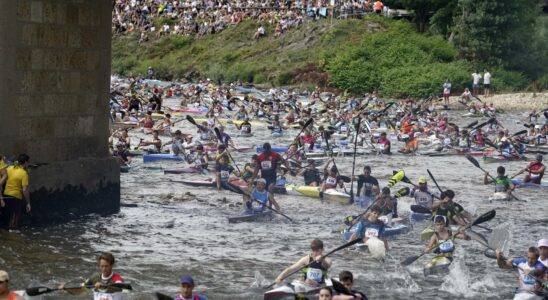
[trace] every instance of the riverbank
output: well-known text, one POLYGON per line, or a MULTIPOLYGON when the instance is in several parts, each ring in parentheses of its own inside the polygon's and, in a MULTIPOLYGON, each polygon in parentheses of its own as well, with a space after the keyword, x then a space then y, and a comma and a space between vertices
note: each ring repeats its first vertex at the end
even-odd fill
MULTIPOLYGON (((548 92, 535 93, 525 92, 497 94, 486 98, 480 95, 479 98, 483 101, 489 103, 493 103, 496 108, 511 111, 515 110, 520 111, 536 109, 538 111, 548 108, 548 92)), ((463 109, 464 107, 457 102, 460 98, 458 95, 449 99, 457 109, 463 109)))

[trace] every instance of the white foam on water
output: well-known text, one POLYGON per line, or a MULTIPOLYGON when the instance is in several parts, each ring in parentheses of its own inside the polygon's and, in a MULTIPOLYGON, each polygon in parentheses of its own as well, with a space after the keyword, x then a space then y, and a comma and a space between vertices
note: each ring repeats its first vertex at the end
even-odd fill
POLYGON ((267 286, 271 283, 270 282, 266 280, 266 278, 259 272, 261 271, 255 271, 254 275, 254 279, 250 287, 251 288, 258 288, 262 287, 267 286))
POLYGON ((384 242, 379 239, 375 238, 369 238, 365 244, 368 246, 368 249, 371 255, 371 257, 375 258, 380 259, 384 258, 386 255, 386 249, 384 243, 384 242))
POLYGON ((511 240, 512 242, 512 233, 513 223, 509 222, 506 222, 499 225, 494 228, 492 233, 489 238, 489 246, 494 249, 498 249, 502 250, 503 254, 507 256, 509 251, 510 245, 511 240))

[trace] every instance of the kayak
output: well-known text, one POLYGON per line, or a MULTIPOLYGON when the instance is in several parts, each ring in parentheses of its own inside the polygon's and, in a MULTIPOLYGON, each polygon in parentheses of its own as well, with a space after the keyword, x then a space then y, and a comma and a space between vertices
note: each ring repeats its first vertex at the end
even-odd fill
POLYGON ((229 217, 228 218, 228 222, 231 223, 249 222, 269 220, 273 218, 273 212, 270 210, 266 210, 259 212, 247 211, 240 215, 229 217))
POLYGON ((426 263, 423 269, 424 276, 435 275, 441 275, 445 274, 449 272, 449 267, 452 261, 449 259, 445 257, 438 256, 433 258, 427 263, 426 263))
POLYGON ((467 117, 480 118, 484 116, 484 114, 482 113, 472 113, 468 112, 470 113, 466 113, 461 116, 463 117, 467 117))
MULTIPOLYGON (((216 184, 215 180, 177 180, 179 181, 172 180, 172 182, 198 187, 209 187, 216 188, 216 184)), ((222 188, 240 194, 242 194, 240 187, 246 187, 248 183, 242 180, 235 180, 221 185, 222 188)))
POLYGON ((41 299, 44 297, 40 296, 30 296, 26 294, 26 291, 22 290, 18 290, 20 291, 14 291, 20 296, 24 298, 22 299, 29 300, 37 299, 41 299))
POLYGON ((123 173, 128 173, 130 171, 131 167, 128 165, 121 165, 120 168, 120 172, 123 173))
POLYGON ((171 110, 177 112, 196 113, 203 113, 208 111, 208 108, 206 107, 191 108, 183 107, 172 107, 171 110))
MULTIPOLYGON (((191 173, 189 174, 196 173, 202 173, 202 169, 201 168, 191 167, 185 167, 187 168, 170 169, 166 169, 164 170, 164 174, 182 174, 191 173)), ((208 168, 208 171, 213 171, 213 168, 208 168)))
POLYGON ((497 155, 495 156, 484 156, 483 158, 485 163, 498 163, 506 161, 515 161, 526 160, 526 157, 524 156, 514 156, 508 157, 501 155, 497 155))
POLYGON ((273 137, 282 137, 283 135, 283 133, 277 132, 272 132, 271 135, 273 137))
POLYGON ((182 156, 174 155, 168 153, 166 154, 144 154, 143 157, 143 162, 146 163, 152 162, 165 160, 170 161, 182 161, 184 160, 182 156))
POLYGON ((319 187, 305 186, 299 186, 295 190, 305 196, 315 198, 321 198, 325 200, 337 202, 341 204, 350 204, 350 195, 346 194, 347 193, 340 192, 334 189, 327 189, 325 192, 321 193, 319 187))
POLYGON ((474 150, 464 151, 455 149, 451 149, 447 151, 436 152, 438 151, 423 153, 421 154, 433 157, 440 156, 464 155, 481 156, 487 156, 491 155, 496 152, 494 151, 496 150, 474 150))
POLYGON ((430 213, 421 213, 411 212, 410 217, 410 219, 414 221, 418 221, 427 220, 432 218, 432 214, 430 213))
POLYGON ((534 183, 530 182, 523 182, 523 180, 521 179, 512 179, 512 183, 517 186, 515 187, 522 188, 532 188, 530 187, 537 188, 548 188, 548 181, 541 181, 541 183, 539 184, 534 183))
MULTIPOLYGON (((227 119, 218 119, 220 123, 225 125, 228 124, 232 124, 241 125, 244 121, 245 120, 227 119)), ((266 126, 266 123, 257 121, 250 121, 249 123, 254 126, 266 126)), ((206 118, 196 118, 195 121, 199 123, 204 122, 208 121, 207 120, 206 118)))
POLYGON ((139 127, 139 123, 137 122, 114 122, 110 124, 113 129, 126 129, 139 127))

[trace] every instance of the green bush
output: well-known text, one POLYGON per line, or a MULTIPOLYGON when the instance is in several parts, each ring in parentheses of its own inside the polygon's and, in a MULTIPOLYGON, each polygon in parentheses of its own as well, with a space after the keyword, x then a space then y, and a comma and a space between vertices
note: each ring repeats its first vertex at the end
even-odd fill
POLYGON ((548 90, 548 73, 542 76, 537 80, 538 88, 541 90, 548 90))

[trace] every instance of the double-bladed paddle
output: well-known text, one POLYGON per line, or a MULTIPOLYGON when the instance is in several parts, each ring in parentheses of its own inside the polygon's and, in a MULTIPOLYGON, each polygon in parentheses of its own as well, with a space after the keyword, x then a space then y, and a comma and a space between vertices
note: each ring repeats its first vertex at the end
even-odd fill
MULTIPOLYGON (((50 288, 42 286, 27 288, 25 291, 28 296, 36 296, 49 293, 56 291, 63 290, 73 290, 77 289, 88 288, 89 289, 94 287, 94 285, 78 285, 80 286, 70 287, 64 287, 63 289, 55 288, 50 288)), ((111 284, 102 286, 103 287, 110 288, 108 287, 124 289, 128 290, 132 290, 132 287, 130 283, 115 283, 111 284)))
POLYGON ((357 123, 355 127, 355 133, 354 148, 353 159, 351 180, 350 195, 350 202, 353 203, 354 203, 353 183, 354 180, 355 168, 356 153, 357 147, 357 142, 360 129, 361 117, 358 117, 357 123))
MULTIPOLYGON (((363 240, 358 238, 344 244, 340 246, 321 256, 320 261, 334 253, 341 250, 351 246, 363 240)), ((312 262, 300 268, 299 269, 288 274, 282 278, 282 281, 291 276, 299 272, 303 269, 309 266, 311 266, 309 265, 315 261, 312 261, 312 262)), ((276 282, 274 282, 264 288, 266 289, 270 288, 276 284, 276 282)))
MULTIPOLYGON (((374 201, 364 212, 358 215, 354 216, 350 215, 345 218, 345 223, 351 223, 346 225, 351 226, 347 229, 350 229, 354 224, 356 222, 362 218, 377 201, 374 201)), ((405 187, 399 190, 394 194, 395 198, 398 198, 406 196, 410 193, 410 191, 409 187, 405 187)))
MULTIPOLYGON (((496 211, 495 210, 491 210, 481 215, 477 218, 471 223, 465 227, 465 230, 470 228, 473 226, 475 226, 493 219, 496 215, 496 211)), ((426 254, 427 253, 423 251, 420 255, 411 256, 402 261, 401 263, 403 266, 407 266, 411 264, 417 260, 419 258, 426 254)), ((435 249, 440 246, 443 242, 440 242, 433 248, 431 250, 435 249)))
MULTIPOLYGON (((286 218, 293 223, 297 223, 293 219, 281 212, 271 207, 269 206, 271 205, 262 205, 265 207, 286 218)), ((251 200, 261 204, 265 204, 264 203, 258 200, 253 198, 250 195, 250 198, 251 200)))

